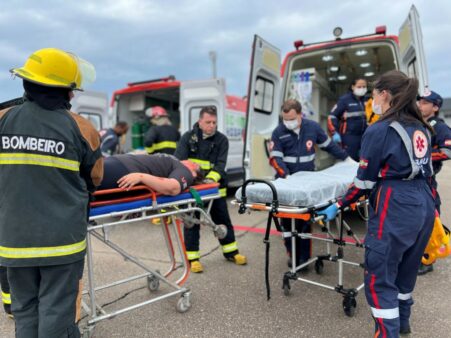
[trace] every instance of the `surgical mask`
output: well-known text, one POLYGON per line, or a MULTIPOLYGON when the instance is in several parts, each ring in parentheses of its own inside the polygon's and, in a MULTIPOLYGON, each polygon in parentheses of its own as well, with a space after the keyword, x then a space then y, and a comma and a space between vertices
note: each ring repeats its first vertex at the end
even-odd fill
POLYGON ((381 105, 377 104, 376 105, 374 100, 373 98, 372 105, 372 111, 375 112, 373 113, 377 115, 381 115, 383 114, 381 105))
POLYGON ((356 96, 360 97, 365 95, 367 91, 367 88, 366 87, 362 87, 360 88, 356 88, 353 90, 353 94, 356 96))
POLYGON ((290 130, 294 130, 294 129, 298 128, 298 123, 297 119, 293 120, 283 120, 283 122, 286 128, 290 130))

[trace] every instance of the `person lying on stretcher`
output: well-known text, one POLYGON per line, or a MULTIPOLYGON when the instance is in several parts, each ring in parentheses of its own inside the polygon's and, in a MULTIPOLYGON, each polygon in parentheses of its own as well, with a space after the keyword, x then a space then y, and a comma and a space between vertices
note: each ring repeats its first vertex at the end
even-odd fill
POLYGON ((194 184, 195 180, 200 178, 200 170, 199 165, 190 161, 180 161, 172 155, 165 154, 143 155, 122 154, 108 157, 104 159, 104 171, 103 180, 98 189, 101 190, 107 189, 122 188, 127 190, 136 185, 142 184, 148 186, 156 192, 161 194, 174 196, 194 184))

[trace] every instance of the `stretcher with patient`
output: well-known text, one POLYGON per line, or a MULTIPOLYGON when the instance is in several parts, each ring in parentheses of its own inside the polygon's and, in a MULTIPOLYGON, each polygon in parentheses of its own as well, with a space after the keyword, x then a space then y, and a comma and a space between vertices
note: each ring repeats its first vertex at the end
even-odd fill
MULTIPOLYGON (((341 162, 325 170, 312 172, 299 172, 284 179, 278 179, 271 181, 252 179, 247 180, 237 192, 234 204, 239 205, 239 213, 258 211, 263 211, 268 213, 266 232, 264 240, 266 247, 265 275, 268 301, 270 298, 269 271, 269 239, 270 229, 273 223, 277 230, 286 238, 291 238, 292 248, 291 268, 283 276, 283 286, 284 294, 289 295, 292 281, 299 281, 318 286, 335 291, 343 295, 343 308, 346 315, 353 316, 356 308, 356 296, 363 287, 363 283, 356 287, 344 288, 344 265, 348 265, 361 268, 363 263, 344 260, 344 246, 363 247, 363 242, 352 230, 349 224, 339 215, 335 221, 337 227, 332 227, 330 223, 322 221, 323 216, 318 216, 316 212, 336 202, 339 197, 344 195, 354 178, 359 164, 341 162), (326 252, 316 256, 301 264, 296 264, 296 237, 303 239, 310 239, 326 243, 326 252), (324 262, 333 262, 338 264, 338 280, 336 285, 327 285, 301 276, 300 271, 309 265, 313 265, 317 274, 322 275, 324 267, 324 262), (322 233, 306 233, 297 231, 295 225, 296 218, 318 224, 322 233), (291 219, 291 229, 285 229, 279 219, 282 218, 291 219), (332 252, 332 245, 338 246, 336 252, 332 252)), ((367 200, 362 200, 350 207, 358 211, 362 219, 366 221, 368 217, 367 200)))
POLYGON ((227 230, 223 225, 216 225, 209 217, 209 210, 214 199, 220 198, 218 184, 214 183, 194 186, 176 196, 166 196, 156 193, 146 186, 136 186, 126 191, 119 189, 99 190, 94 195, 94 200, 90 204, 90 224, 88 228, 87 245, 87 290, 83 292, 84 297, 82 304, 88 318, 83 331, 84 337, 90 337, 96 324, 101 321, 149 304, 172 297, 179 297, 176 307, 177 311, 185 313, 191 306, 191 292, 184 284, 189 275, 189 264, 185 251, 182 226, 192 226, 199 223, 211 228, 217 237, 225 238, 227 230), (170 261, 168 270, 162 273, 128 252, 118 244, 113 242, 109 232, 115 227, 122 226, 144 221, 150 221, 157 218, 161 219, 161 225, 170 261), (102 285, 97 285, 94 271, 92 238, 95 238, 121 256, 127 261, 139 267, 144 273, 102 285), (162 282, 167 286, 164 293, 159 292, 157 296, 146 299, 139 303, 111 312, 97 303, 97 294, 103 290, 134 281, 144 279, 148 288, 151 293, 159 289, 162 282))

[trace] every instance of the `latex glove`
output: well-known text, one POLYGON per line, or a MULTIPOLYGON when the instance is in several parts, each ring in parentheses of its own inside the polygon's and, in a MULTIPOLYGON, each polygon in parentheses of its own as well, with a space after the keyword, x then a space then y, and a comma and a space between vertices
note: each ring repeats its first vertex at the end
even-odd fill
POLYGON ((326 217, 322 220, 325 221, 329 221, 333 220, 336 216, 338 212, 339 208, 336 202, 325 209, 322 210, 317 212, 317 215, 322 215, 326 217))
POLYGON ((213 179, 209 178, 204 178, 202 182, 206 184, 215 183, 216 183, 213 179))
POLYGON ((339 133, 335 133, 332 137, 332 140, 336 143, 342 143, 341 137, 339 133))

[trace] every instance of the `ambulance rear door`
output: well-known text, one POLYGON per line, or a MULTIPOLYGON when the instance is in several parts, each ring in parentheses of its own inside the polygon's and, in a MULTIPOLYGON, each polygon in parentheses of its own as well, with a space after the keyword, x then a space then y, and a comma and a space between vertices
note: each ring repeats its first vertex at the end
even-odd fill
POLYGON ((399 31, 399 39, 401 62, 401 69, 411 77, 416 77, 419 81, 419 93, 422 94, 429 83, 425 54, 423 44, 423 37, 418 12, 415 6, 413 4, 407 17, 399 31))
POLYGON ((271 144, 270 140, 272 132, 279 123, 280 101, 280 80, 281 54, 279 49, 267 42, 255 34, 252 51, 251 65, 248 89, 248 98, 247 115, 244 142, 244 158, 243 163, 245 170, 246 179, 252 178, 269 179, 274 178, 274 170, 269 164, 269 154, 271 150, 271 144))
POLYGON ((108 96, 106 93, 93 91, 74 91, 74 96, 71 101, 71 110, 89 120, 95 127, 98 130, 105 128, 110 127, 109 115, 108 102, 108 96))
POLYGON ((225 111, 225 80, 221 78, 217 79, 199 80, 182 82, 180 88, 180 101, 181 125, 180 130, 182 134, 187 131, 192 129, 192 127, 198 120, 200 110, 206 106, 216 106, 218 117, 218 130, 224 133, 224 128, 225 121, 224 117, 225 111))

